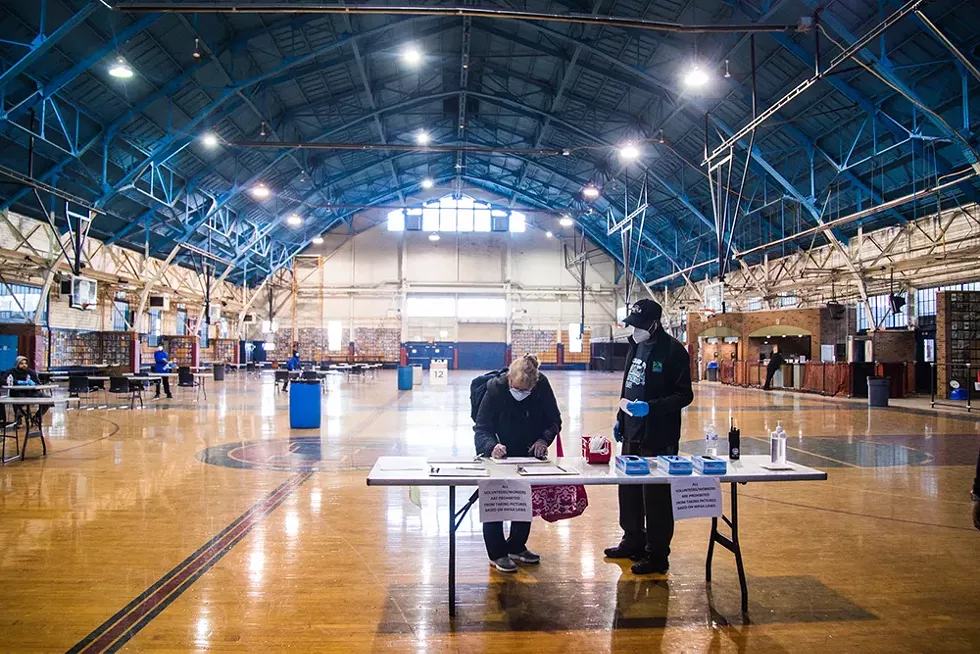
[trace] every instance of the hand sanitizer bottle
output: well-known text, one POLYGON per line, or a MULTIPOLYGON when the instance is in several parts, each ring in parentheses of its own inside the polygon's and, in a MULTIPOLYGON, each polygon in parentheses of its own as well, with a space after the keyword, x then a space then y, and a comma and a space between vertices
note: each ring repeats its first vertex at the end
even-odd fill
POLYGON ((706 430, 705 435, 705 448, 707 456, 715 457, 717 456, 718 436, 713 424, 710 424, 706 430))
POLYGON ((779 431, 773 431, 770 436, 771 465, 782 466, 786 464, 786 436, 784 431, 781 435, 779 431))

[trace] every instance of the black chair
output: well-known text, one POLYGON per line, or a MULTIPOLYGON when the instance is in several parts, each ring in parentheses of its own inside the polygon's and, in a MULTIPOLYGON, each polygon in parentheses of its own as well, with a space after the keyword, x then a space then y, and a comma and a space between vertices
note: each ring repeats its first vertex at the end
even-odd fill
POLYGON ((193 387, 195 383, 193 375, 189 366, 182 366, 178 368, 178 386, 185 387, 193 387))
POLYGON ((68 393, 69 397, 80 397, 84 394, 87 398, 90 393, 94 390, 90 384, 88 378, 83 376, 69 376, 69 380, 68 393))
POLYGON ((143 387, 142 382, 134 382, 126 377, 119 376, 110 378, 110 387, 108 392, 112 394, 129 394, 131 401, 130 408, 134 410, 137 399, 143 409, 143 387))
POLYGON ((290 379, 290 375, 288 370, 278 370, 278 369, 274 371, 274 378, 277 392, 286 388, 290 379))
POLYGON ((319 376, 317 372, 313 370, 304 370, 301 375, 301 379, 306 380, 318 380, 319 376))

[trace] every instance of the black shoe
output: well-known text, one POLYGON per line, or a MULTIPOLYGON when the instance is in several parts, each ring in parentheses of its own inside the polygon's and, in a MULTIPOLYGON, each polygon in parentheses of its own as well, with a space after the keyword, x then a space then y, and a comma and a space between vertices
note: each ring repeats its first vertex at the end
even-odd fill
POLYGON ((604 552, 605 557, 611 559, 629 559, 634 561, 638 561, 645 557, 645 552, 642 548, 638 549, 628 547, 622 544, 617 546, 605 549, 604 552))
POLYGON ((167 399, 173 399, 173 395, 172 394, 168 394, 167 396, 166 394, 167 399))
POLYGON ((160 394, 156 394, 154 397, 154 399, 160 399, 161 395, 160 394))
POLYGON ((657 560, 649 558, 644 558, 631 566, 631 572, 636 575, 649 575, 651 574, 666 575, 669 569, 669 563, 665 560, 657 560))

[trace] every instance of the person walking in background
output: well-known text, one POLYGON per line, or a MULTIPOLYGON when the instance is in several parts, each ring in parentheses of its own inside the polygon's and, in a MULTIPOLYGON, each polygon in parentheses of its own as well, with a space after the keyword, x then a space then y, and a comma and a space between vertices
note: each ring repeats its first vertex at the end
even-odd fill
MULTIPOLYGON (((298 351, 293 351, 292 357, 287 362, 287 372, 297 371, 301 369, 300 357, 298 351)), ((283 391, 287 393, 290 380, 290 375, 287 374, 283 384, 283 391)))
MULTIPOLYGON (((501 459, 509 456, 545 458, 549 447, 561 430, 562 422, 556 398, 547 378, 539 372, 538 359, 530 354, 513 361, 507 373, 487 381, 486 389, 477 413, 474 429, 475 448, 478 455, 501 459)), ((512 573, 518 571, 515 563, 536 564, 540 562, 540 557, 526 548, 531 522, 512 522, 509 538, 504 539, 503 522, 483 523, 484 540, 491 563, 501 572, 512 573)))
MULTIPOLYGON (((154 353, 154 361, 153 372, 157 374, 165 375, 170 373, 171 367, 168 354, 165 350, 163 345, 161 344, 154 353)), ((162 386, 167 398, 172 399, 172 395, 168 376, 162 376, 162 386)), ((160 398, 160 385, 157 385, 157 390, 155 398, 160 398)))
POLYGON ((980 454, 978 454, 978 460, 971 498, 973 501, 973 507, 972 514, 974 525, 977 529, 980 529, 980 454))
MULTIPOLYGON (((653 300, 645 299, 635 303, 624 323, 633 328, 621 396, 631 406, 643 411, 619 411, 614 432, 616 439, 623 441, 622 454, 649 457, 678 454, 681 429, 681 410, 693 401, 689 354, 682 344, 665 332, 661 324, 662 307, 653 300)), ((630 570, 635 574, 666 574, 674 525, 670 487, 666 484, 619 485, 619 503, 620 525, 624 532, 620 544, 605 550, 605 557, 613 559, 630 559, 635 561, 630 570)))
POLYGON ((776 373, 785 362, 785 360, 779 352, 779 346, 774 344, 773 350, 766 368, 767 374, 765 383, 763 387, 764 390, 771 390, 771 383, 773 378, 776 373))

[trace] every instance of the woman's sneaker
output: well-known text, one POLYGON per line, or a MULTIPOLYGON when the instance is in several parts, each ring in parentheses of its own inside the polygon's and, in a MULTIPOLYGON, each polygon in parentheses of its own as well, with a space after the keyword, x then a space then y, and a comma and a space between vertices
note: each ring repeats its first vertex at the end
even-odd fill
POLYGON ((498 571, 506 573, 516 573, 518 569, 515 563, 507 556, 491 561, 491 563, 498 571))
POLYGON ((512 561, 527 564, 536 564, 540 563, 540 556, 534 553, 529 550, 525 549, 522 553, 508 555, 512 561))

